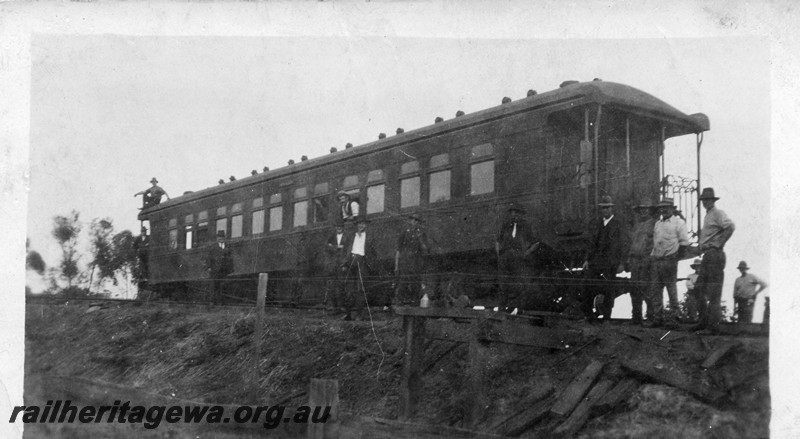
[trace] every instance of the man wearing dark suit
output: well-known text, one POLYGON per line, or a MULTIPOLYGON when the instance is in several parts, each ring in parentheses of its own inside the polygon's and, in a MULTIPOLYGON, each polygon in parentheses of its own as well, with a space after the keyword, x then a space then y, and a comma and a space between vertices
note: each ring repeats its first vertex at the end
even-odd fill
POLYGON ((496 240, 495 247, 498 265, 500 293, 500 306, 509 310, 519 306, 524 302, 522 295, 525 278, 529 271, 527 261, 528 256, 539 247, 540 243, 533 235, 530 225, 523 217, 526 212, 522 206, 513 203, 508 209, 509 217, 502 225, 496 240))
POLYGON ((356 231, 350 240, 342 270, 344 275, 345 307, 346 311, 345 320, 352 320, 355 312, 355 318, 359 319, 366 304, 366 287, 369 283, 370 275, 377 269, 376 264, 377 253, 375 249, 372 234, 367 229, 367 219, 359 217, 356 231))
POLYGON ((344 310, 344 294, 342 286, 343 275, 341 267, 345 264, 348 249, 350 245, 350 237, 345 233, 343 224, 337 223, 332 232, 327 238, 324 250, 326 258, 325 262, 326 282, 326 298, 329 298, 333 309, 344 310))
POLYGON ((585 292, 582 302, 582 308, 586 317, 594 318, 593 306, 596 302, 606 322, 610 322, 614 301, 619 289, 616 283, 616 274, 623 271, 625 258, 628 253, 628 232, 622 221, 613 214, 614 204, 610 196, 603 196, 598 204, 602 217, 592 225, 586 260, 583 265, 586 276, 585 292))
POLYGON ((394 273, 398 276, 396 289, 393 303, 397 305, 411 305, 418 304, 421 298, 422 276, 425 270, 425 258, 429 251, 429 246, 426 233, 421 226, 422 220, 418 214, 412 214, 408 217, 409 225, 399 234, 395 257, 394 273))
POLYGON ((222 303, 223 291, 227 283, 226 277, 234 271, 234 263, 231 251, 227 246, 225 240, 225 231, 218 231, 217 237, 217 241, 211 248, 209 252, 207 270, 213 285, 212 296, 212 301, 216 304, 222 303))

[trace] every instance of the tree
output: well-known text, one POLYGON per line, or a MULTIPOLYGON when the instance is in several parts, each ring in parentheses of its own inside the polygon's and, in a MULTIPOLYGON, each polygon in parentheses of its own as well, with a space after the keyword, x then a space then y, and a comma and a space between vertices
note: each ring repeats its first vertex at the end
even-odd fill
POLYGON ((52 232, 62 250, 62 258, 59 265, 60 271, 60 277, 66 280, 68 289, 73 288, 73 283, 80 273, 78 262, 80 258, 76 249, 78 239, 82 226, 79 220, 79 213, 73 209, 69 216, 58 216, 54 217, 54 228, 52 232))
POLYGON ((26 250, 27 254, 26 259, 26 270, 34 271, 40 275, 44 275, 46 269, 46 265, 42 257, 39 253, 35 251, 30 249, 30 240, 28 237, 26 240, 26 250))
POLYGON ((107 218, 105 219, 94 219, 91 224, 90 228, 91 250, 92 256, 89 286, 91 289, 95 269, 99 269, 97 281, 98 286, 102 284, 104 280, 111 279, 116 286, 117 280, 115 275, 117 270, 116 261, 114 257, 113 246, 112 242, 110 238, 113 232, 113 225, 111 220, 107 218))
POLYGON ((134 246, 135 239, 128 229, 116 234, 112 239, 112 256, 117 273, 122 275, 126 282, 130 280, 137 284, 139 283, 139 279, 137 267, 137 257, 136 250, 134 246))

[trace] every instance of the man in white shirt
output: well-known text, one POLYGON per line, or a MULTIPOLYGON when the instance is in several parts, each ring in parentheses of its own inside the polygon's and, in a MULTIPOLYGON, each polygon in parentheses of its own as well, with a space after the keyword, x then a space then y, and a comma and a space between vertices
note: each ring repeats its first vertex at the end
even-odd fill
POLYGON ((735 313, 737 317, 737 322, 748 323, 752 323, 754 305, 757 295, 767 288, 768 284, 758 277, 748 272, 749 268, 745 261, 741 261, 737 268, 742 275, 735 280, 734 289, 735 313))
POLYGON ((676 285, 679 254, 684 253, 680 249, 689 245, 688 234, 686 223, 679 217, 674 215, 674 203, 672 198, 665 197, 658 205, 660 219, 654 224, 654 245, 651 254, 651 289, 649 295, 654 307, 654 325, 661 325, 663 318, 663 290, 666 286, 668 294, 670 307, 670 315, 674 316, 679 308, 676 285))
POLYGON ((367 229, 367 219, 359 218, 357 224, 357 230, 351 238, 347 252, 346 261, 343 267, 344 274, 345 302, 346 313, 345 320, 352 320, 354 310, 356 314, 355 318, 359 319, 362 311, 366 304, 366 288, 364 284, 368 284, 371 271, 371 265, 374 265, 376 254, 372 240, 371 234, 367 229))

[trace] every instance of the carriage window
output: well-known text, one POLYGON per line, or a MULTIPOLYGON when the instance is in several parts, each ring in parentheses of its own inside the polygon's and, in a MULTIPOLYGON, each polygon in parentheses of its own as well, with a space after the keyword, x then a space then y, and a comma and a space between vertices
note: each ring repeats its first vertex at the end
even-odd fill
POLYGON ((264 231, 264 210, 258 210, 253 212, 252 213, 252 235, 262 234, 264 231))
POLYGON ((405 174, 413 172, 419 171, 419 162, 417 161, 413 161, 411 162, 403 163, 401 166, 401 174, 405 174))
POLYGON ((416 206, 420 205, 420 177, 412 177, 412 178, 401 179, 401 208, 416 206))
POLYGON ((494 192, 494 160, 487 161, 472 164, 470 170, 471 178, 470 195, 476 195, 494 192))
POLYGON ((177 227, 177 218, 171 218, 169 221, 169 226, 167 227, 172 228, 177 227))
POLYGON ((430 160, 430 168, 436 168, 444 166, 449 165, 449 155, 447 154, 442 154, 434 156, 430 160))
POLYGON ((231 217, 231 238, 237 238, 242 236, 243 215, 239 214, 231 217))
POLYGON ((308 200, 296 202, 294 204, 294 208, 293 227, 298 227, 307 225, 308 213, 308 200))
POLYGON ((234 203, 231 210, 233 213, 242 211, 243 203, 239 202, 241 203, 234 203))
POLYGON ((173 230, 169 230, 169 249, 172 250, 177 250, 178 246, 178 230, 176 229, 171 229, 173 230))
POLYGON ((429 191, 429 202, 433 203, 450 200, 451 196, 451 170, 444 170, 436 172, 430 174, 429 179, 430 186, 429 191))
POLYGON ((282 206, 277 206, 269 209, 270 217, 270 226, 269 231, 277 231, 282 229, 282 218, 283 214, 282 210, 282 206))
POLYGON ((489 156, 493 154, 493 145, 489 143, 478 145, 472 147, 471 156, 473 159, 486 156, 489 156))
POLYGON ((263 199, 264 198, 261 197, 253 199, 252 203, 252 207, 254 208, 258 208, 263 206, 263 199))
POLYGON ((270 204, 274 204, 279 203, 282 201, 282 197, 280 193, 278 193, 270 196, 270 201, 269 199, 270 204))
POLYGON ((215 236, 217 236, 221 230, 226 237, 227 235, 227 218, 221 218, 216 220, 216 231, 215 236))
POLYGON ((193 226, 189 225, 185 227, 185 249, 187 250, 192 249, 193 245, 193 232, 192 227, 193 226))
POLYGON ((222 207, 217 208, 217 216, 219 216, 226 215, 227 211, 226 206, 222 206, 222 207))
POLYGON ((207 221, 208 217, 208 211, 202 211, 198 213, 198 221, 207 221))
POLYGON ((204 222, 198 223, 196 232, 194 236, 195 244, 196 245, 202 244, 208 240, 208 222, 206 221, 204 222))
POLYGON ((295 189, 294 193, 294 197, 295 199, 302 198, 307 196, 307 189, 306 187, 303 187, 295 189))
POLYGON ((326 182, 324 183, 320 183, 314 186, 314 194, 316 195, 327 194, 328 192, 328 183, 326 182))
POLYGON ((186 215, 185 218, 184 224, 190 224, 194 221, 194 217, 193 214, 188 214, 190 215, 186 215))
POLYGON ((350 175, 352 176, 347 176, 344 180, 343 187, 345 188, 349 188, 354 187, 359 185, 359 180, 358 175, 350 175))
POLYGON ((384 177, 383 170, 378 169, 380 170, 373 170, 368 173, 367 180, 368 183, 374 182, 383 180, 384 177))
POLYGON ((313 198, 313 217, 312 219, 314 223, 324 222, 327 220, 329 209, 328 203, 329 197, 326 195, 322 196, 313 198))
POLYGON ((385 184, 380 184, 367 187, 367 198, 366 213, 369 214, 376 213, 384 211, 385 189, 385 184))

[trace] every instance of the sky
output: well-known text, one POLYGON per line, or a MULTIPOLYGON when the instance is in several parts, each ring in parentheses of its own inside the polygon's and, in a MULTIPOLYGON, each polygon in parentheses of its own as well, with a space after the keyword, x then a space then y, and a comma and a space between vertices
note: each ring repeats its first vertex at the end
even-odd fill
MULTIPOLYGON (((216 185, 219 178, 248 176, 252 169, 284 167, 289 159, 326 155, 331 147, 343 148, 344 143, 362 144, 402 127, 408 130, 431 124, 436 116, 452 118, 458 109, 469 113, 498 105, 503 96, 521 99, 531 87, 541 92, 557 88, 561 81, 602 79, 631 85, 659 97, 687 114, 702 112, 709 116, 712 127, 703 140, 703 184, 716 188, 720 205, 739 226, 727 250, 730 260, 726 296, 731 295, 736 261, 746 259, 754 272, 769 280, 769 110, 769 49, 764 38, 563 40, 455 39, 383 37, 169 37, 98 35, 83 36, 35 35, 32 39, 30 162, 28 233, 33 248, 41 252, 49 266, 57 265, 61 253, 51 234, 54 216, 77 210, 86 226, 94 218, 111 217, 116 229, 138 232, 137 210, 142 200, 132 195, 148 186, 152 176, 172 196, 216 185)), ((668 142, 666 173, 695 177, 695 138, 692 134, 668 142)), ((629 316, 624 298, 614 315, 629 316)))
MULTIPOLYGON (((86 225, 94 218, 110 218, 117 230, 138 231, 137 210, 142 200, 132 195, 148 187, 153 176, 172 197, 216 185, 220 178, 248 176, 253 169, 285 167, 287 160, 325 155, 333 147, 370 142, 401 127, 407 131, 431 124, 436 116, 451 118, 458 109, 468 113, 499 105, 502 97, 523 98, 529 88, 542 92, 556 89, 562 81, 601 79, 640 88, 688 114, 702 112, 711 120, 702 148, 702 186, 713 186, 720 198, 718 205, 736 224, 736 231, 726 248, 728 259, 723 299, 732 307, 731 294, 738 260, 746 260, 754 273, 772 283, 773 309, 800 307, 773 283, 773 273, 785 273, 797 257, 798 241, 784 224, 796 209, 771 194, 791 192, 792 179, 774 172, 795 158, 779 147, 796 113, 780 111, 786 87, 794 91, 796 35, 783 31, 797 14, 789 2, 755 6, 742 2, 676 3, 665 9, 656 2, 625 8, 596 3, 573 11, 556 2, 472 3, 460 9, 449 3, 335 3, 316 4, 56 5, 1 6, 8 12, 0 40, 0 83, 13 104, 0 103, 0 114, 17 123, 0 135, 6 160, 2 184, 5 209, 0 218, 21 232, 9 253, 20 296, 24 282, 39 290, 35 277, 23 275, 24 235, 50 266, 57 265, 59 250, 50 234, 54 217, 77 209, 86 225)), ((694 135, 668 141, 667 173, 694 177, 694 135)))

